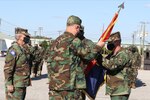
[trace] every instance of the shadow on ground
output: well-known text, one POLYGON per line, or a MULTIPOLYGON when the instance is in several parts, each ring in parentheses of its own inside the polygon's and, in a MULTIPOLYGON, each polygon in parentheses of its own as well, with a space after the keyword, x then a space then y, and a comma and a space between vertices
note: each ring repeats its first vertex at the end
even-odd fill
POLYGON ((36 76, 38 77, 31 78, 31 80, 39 80, 45 78, 47 78, 47 74, 43 74, 40 76, 36 76))
POLYGON ((141 79, 137 79, 136 82, 136 86, 137 88, 140 87, 146 86, 146 82, 145 84, 142 80, 141 82, 141 79))

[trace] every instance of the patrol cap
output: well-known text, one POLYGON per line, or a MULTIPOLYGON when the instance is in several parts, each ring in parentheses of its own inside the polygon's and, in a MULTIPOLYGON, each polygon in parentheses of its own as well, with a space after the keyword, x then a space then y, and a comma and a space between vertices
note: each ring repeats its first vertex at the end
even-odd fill
POLYGON ((112 33, 107 41, 110 42, 115 42, 113 41, 121 40, 121 36, 119 31, 117 32, 112 33))
POLYGON ((81 25, 82 21, 79 17, 72 15, 68 17, 67 22, 67 26, 75 24, 81 25))
POLYGON ((30 33, 29 35, 28 30, 23 28, 18 27, 16 28, 15 29, 15 34, 24 34, 26 36, 30 37, 30 33))

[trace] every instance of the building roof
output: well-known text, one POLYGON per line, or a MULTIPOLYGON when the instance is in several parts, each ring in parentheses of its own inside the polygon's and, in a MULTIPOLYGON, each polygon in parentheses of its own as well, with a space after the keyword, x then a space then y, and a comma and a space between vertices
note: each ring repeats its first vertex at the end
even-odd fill
POLYGON ((7 39, 14 40, 15 39, 14 36, 12 36, 5 34, 1 32, 0 33, 0 39, 7 39))

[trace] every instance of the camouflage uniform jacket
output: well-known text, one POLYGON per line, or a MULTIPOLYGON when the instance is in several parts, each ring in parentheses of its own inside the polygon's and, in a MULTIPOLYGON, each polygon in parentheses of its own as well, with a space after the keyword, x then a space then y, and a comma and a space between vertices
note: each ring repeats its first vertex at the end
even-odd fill
MULTIPOLYGON (((84 82, 86 81, 85 78, 85 74, 83 74, 83 71, 86 69, 87 65, 90 61, 88 58, 90 58, 91 54, 92 53, 88 53, 84 58, 80 57, 81 58, 81 62, 79 66, 77 67, 77 71, 78 75, 76 76, 76 80, 79 80, 77 82, 79 83, 76 84, 76 88, 83 88, 83 86, 86 86, 84 82)), ((85 38, 85 39, 82 40, 82 45, 83 43, 84 48, 90 48, 88 49, 92 51, 89 52, 95 52, 91 50, 94 50, 95 44, 90 40, 85 38)))
POLYGON ((48 70, 49 84, 49 88, 55 90, 70 90, 78 88, 86 88, 84 72, 80 65, 81 61, 81 58, 84 58, 89 60, 95 57, 98 50, 99 51, 101 49, 100 47, 95 45, 95 46, 92 51, 90 48, 84 48, 84 47, 81 42, 81 40, 80 40, 70 33, 66 32, 60 36, 52 43, 49 53, 47 61, 48 65, 48 70), (88 58, 87 56, 88 54, 88 58))
POLYGON ((43 46, 42 48, 41 46, 40 50, 40 54, 41 60, 43 60, 45 55, 46 51, 43 46))
POLYGON ((133 51, 132 53, 129 49, 129 52, 128 52, 130 56, 132 64, 131 67, 129 75, 131 76, 129 76, 130 82, 131 87, 133 82, 134 84, 136 82, 136 78, 138 74, 138 68, 140 68, 141 64, 141 56, 138 52, 138 51, 133 53, 133 51))
MULTIPOLYGON (((91 40, 84 38, 82 41, 82 46, 83 44, 84 48, 89 48, 89 51, 90 49, 92 53, 92 50, 94 50, 93 47, 94 49, 95 45, 91 40)), ((81 56, 81 59, 82 61, 80 65, 83 69, 84 71, 86 67, 90 61, 89 59, 88 61, 88 59, 90 55, 90 53, 88 54, 84 57, 84 58, 83 60, 81 56)))
POLYGON ((134 52, 136 53, 132 54, 132 60, 133 66, 131 67, 136 68, 138 68, 136 69, 140 68, 141 64, 141 56, 138 52, 134 52))
POLYGON ((26 87, 30 85, 30 70, 28 61, 27 57, 23 48, 16 43, 12 44, 12 45, 7 52, 7 54, 5 60, 4 70, 5 80, 5 84, 8 85, 14 85, 14 87, 26 87))
POLYGON ((130 73, 131 65, 131 61, 127 50, 122 48, 116 55, 112 55, 109 60, 106 60, 106 61, 102 63, 104 67, 108 68, 107 72, 106 87, 106 94, 111 95, 123 95, 130 94, 131 88, 130 90, 129 83, 129 78, 128 74, 130 73))
POLYGON ((41 53, 39 46, 38 49, 35 49, 33 54, 34 58, 33 62, 40 62, 42 58, 43 57, 39 54, 41 53))

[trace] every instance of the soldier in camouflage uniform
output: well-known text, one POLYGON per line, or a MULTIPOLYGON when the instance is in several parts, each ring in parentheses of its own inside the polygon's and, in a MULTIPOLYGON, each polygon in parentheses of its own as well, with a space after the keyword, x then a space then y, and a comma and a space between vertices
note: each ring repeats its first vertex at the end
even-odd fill
POLYGON ((27 36, 29 35, 26 29, 18 28, 15 29, 16 36, 15 34, 16 42, 12 44, 12 46, 8 49, 7 54, 5 59, 4 72, 5 79, 6 93, 6 99, 9 100, 24 100, 26 95, 26 87, 27 87, 31 84, 30 79, 30 70, 29 65, 28 58, 25 53, 23 46, 24 45, 29 42, 28 41, 27 36))
POLYGON ((33 56, 34 50, 34 49, 32 45, 31 46, 31 42, 30 37, 27 36, 28 39, 29 37, 29 43, 25 43, 27 44, 23 45, 24 51, 25 49, 25 54, 26 54, 28 59, 29 59, 30 73, 31 75, 31 70, 33 65, 34 55, 33 56))
POLYGON ((67 26, 66 31, 55 40, 52 44, 50 49, 49 54, 47 61, 48 67, 47 65, 48 70, 49 86, 49 100, 82 100, 81 91, 81 90, 86 88, 86 85, 85 78, 83 70, 80 65, 81 59, 91 60, 95 57, 97 52, 101 50, 101 46, 102 48, 104 46, 104 42, 99 41, 96 46, 93 42, 93 48, 84 48, 83 44, 82 44, 80 39, 76 37, 80 30, 81 24, 81 19, 78 17, 73 15, 69 17, 67 21, 67 26))
POLYGON ((33 57, 34 56, 33 62, 32 73, 32 77, 37 77, 37 74, 41 60, 40 50, 38 45, 36 44, 34 47, 33 57))
POLYGON ((136 80, 138 73, 138 69, 141 65, 141 55, 139 53, 138 48, 134 45, 132 45, 128 47, 129 53, 132 60, 131 73, 129 74, 131 74, 130 78, 131 82, 130 84, 131 88, 135 89, 136 87, 136 80))
MULTIPOLYGON (((80 31, 77 35, 77 39, 78 38, 81 40, 82 44, 84 47, 85 48, 93 48, 94 47, 94 43, 90 40, 84 37, 84 26, 81 26, 80 31)), ((81 85, 85 80, 84 76, 82 77, 80 76, 84 75, 83 72, 84 70, 85 72, 85 70, 87 66, 90 61, 91 60, 86 59, 82 59, 82 56, 81 58, 81 62, 78 68, 80 69, 78 70, 76 71, 78 71, 77 74, 78 72, 77 80, 81 80, 80 83, 81 81, 81 85), (81 68, 83 69, 81 71, 80 67, 81 68)), ((82 92, 82 99, 85 100, 86 100, 85 91, 84 89, 82 92)), ((88 58, 88 55, 87 56, 88 58)))
POLYGON ((44 59, 45 51, 46 51, 42 45, 43 44, 38 45, 40 46, 39 50, 40 54, 39 55, 40 59, 40 63, 38 67, 37 75, 41 76, 43 64, 44 63, 44 59))
POLYGON ((107 70, 106 87, 106 94, 109 95, 110 95, 111 100, 128 100, 131 90, 130 86, 129 85, 129 76, 128 74, 131 68, 131 60, 128 54, 128 50, 125 49, 121 47, 121 39, 120 32, 116 32, 116 33, 111 34, 109 40, 109 44, 107 44, 112 46, 106 46, 111 48, 113 52, 112 54, 106 57, 108 59, 105 59, 102 63, 102 64, 107 70))

